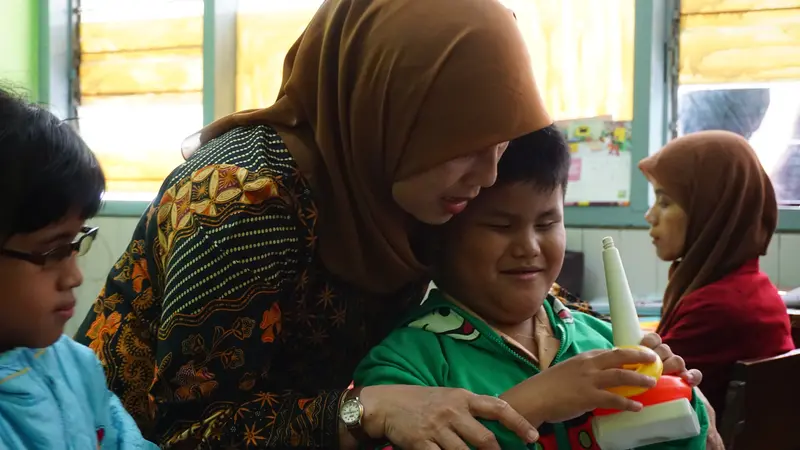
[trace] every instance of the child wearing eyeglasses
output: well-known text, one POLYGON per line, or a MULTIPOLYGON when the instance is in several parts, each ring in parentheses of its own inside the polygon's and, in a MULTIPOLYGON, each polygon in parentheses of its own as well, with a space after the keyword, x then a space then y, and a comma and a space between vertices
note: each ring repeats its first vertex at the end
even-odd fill
POLYGON ((104 175, 94 155, 72 128, 41 107, 29 103, 0 87, 0 190, 4 195, 0 218, 0 449, 157 449, 155 445, 144 440, 131 416, 125 411, 117 397, 106 388, 103 369, 94 352, 63 335, 64 326, 73 315, 76 302, 73 290, 83 282, 76 258, 89 250, 98 230, 83 224, 98 212, 105 185, 104 175))

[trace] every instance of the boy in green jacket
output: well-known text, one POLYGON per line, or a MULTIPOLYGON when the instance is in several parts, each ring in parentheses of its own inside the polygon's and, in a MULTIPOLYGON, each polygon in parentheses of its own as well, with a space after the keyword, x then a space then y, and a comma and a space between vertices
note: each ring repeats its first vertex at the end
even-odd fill
MULTIPOLYGON (((466 209, 438 231, 433 261, 434 281, 438 289, 362 361, 355 374, 355 385, 402 384, 462 388, 478 394, 500 396, 519 411, 535 399, 509 395, 530 380, 547 381, 541 397, 551 397, 537 423, 540 435, 538 442, 527 445, 514 434, 495 422, 484 422, 503 449, 599 449, 591 432, 591 410, 604 405, 591 403, 590 397, 611 401, 615 396, 602 390, 615 383, 589 386, 590 377, 574 376, 576 364, 601 350, 613 348, 610 324, 582 312, 571 312, 549 292, 562 267, 567 239, 563 219, 563 202, 570 162, 568 148, 559 132, 552 126, 512 141, 499 163, 496 185, 483 191, 466 209), (557 405, 560 399, 581 399, 583 406, 557 405), (566 370, 563 362, 582 355, 569 363, 573 369, 566 370)), ((694 438, 648 446, 647 449, 705 449, 709 422, 703 402, 695 395, 692 401, 701 425, 701 434, 694 438)), ((678 372, 695 386, 699 381, 697 371, 686 371, 681 359, 674 356, 655 334, 642 340, 665 360, 665 373, 678 372)))

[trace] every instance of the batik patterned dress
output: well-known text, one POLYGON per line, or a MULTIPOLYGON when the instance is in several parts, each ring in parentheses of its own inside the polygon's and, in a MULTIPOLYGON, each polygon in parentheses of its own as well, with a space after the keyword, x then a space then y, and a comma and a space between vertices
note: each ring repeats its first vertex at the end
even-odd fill
POLYGON ((193 448, 337 448, 338 403, 359 361, 388 334, 409 306, 420 302, 428 284, 426 280, 388 296, 371 295, 337 278, 323 267, 317 254, 316 209, 310 188, 277 134, 267 126, 236 128, 204 146, 168 178, 157 197, 138 224, 128 248, 111 270, 105 286, 75 338, 93 349, 104 364, 110 389, 116 393, 148 438, 166 447, 183 441, 193 448))

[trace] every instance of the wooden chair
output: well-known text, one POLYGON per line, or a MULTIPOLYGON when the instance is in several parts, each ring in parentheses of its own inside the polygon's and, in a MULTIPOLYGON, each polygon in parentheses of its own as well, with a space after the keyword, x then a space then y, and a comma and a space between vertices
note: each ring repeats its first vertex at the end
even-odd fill
POLYGON ((788 311, 790 319, 792 335, 794 343, 796 348, 800 348, 800 309, 794 309, 790 308, 788 311))
POLYGON ((727 404, 720 431, 727 450, 796 450, 800 448, 798 433, 800 426, 800 348, 785 354, 766 359, 738 362, 735 366, 726 401, 727 404))

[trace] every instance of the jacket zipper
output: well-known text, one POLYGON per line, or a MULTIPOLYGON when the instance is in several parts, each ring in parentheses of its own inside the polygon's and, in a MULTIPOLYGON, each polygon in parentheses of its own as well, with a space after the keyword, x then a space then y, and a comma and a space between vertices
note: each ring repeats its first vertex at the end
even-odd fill
POLYGON ((58 407, 59 414, 61 419, 62 426, 62 430, 64 435, 64 442, 66 443, 70 442, 70 437, 68 431, 67 424, 65 418, 65 410, 60 398, 56 394, 56 389, 55 382, 52 378, 48 377, 47 382, 50 388, 52 394, 58 407))
MULTIPOLYGON (((481 333, 489 336, 492 341, 503 347, 505 352, 510 354, 515 358, 527 366, 533 369, 535 375, 541 374, 541 370, 537 367, 529 360, 521 356, 516 352, 504 341, 495 333, 481 333)), ((550 367, 559 363, 566 349, 565 340, 566 330, 563 324, 558 324, 557 327, 560 332, 560 342, 559 349, 550 367)), ((561 439, 568 439, 566 428, 562 423, 556 423, 558 424, 553 424, 554 430, 558 443, 561 444, 561 439)), ((532 448, 539 448, 535 446, 532 448)))
POLYGON ((37 366, 40 362, 38 358, 28 355, 29 362, 30 372, 42 381, 43 381, 48 388, 56 406, 57 414, 58 412, 60 418, 62 427, 63 441, 66 449, 72 448, 70 444, 71 440, 69 433, 68 434, 67 422, 65 418, 65 411, 64 406, 56 392, 55 381, 47 373, 47 371, 39 370, 37 366))
POLYGON ((552 365, 558 364, 561 360, 561 358, 566 349, 566 345, 564 343, 565 338, 566 334, 566 329, 563 324, 558 324, 557 327, 560 330, 561 334, 559 350, 554 358, 552 365))
MULTIPOLYGON (((495 333, 491 333, 486 333, 492 341, 503 347, 504 351, 534 370, 534 375, 541 373, 541 370, 529 360, 523 357, 516 352, 504 341, 495 333)), ((564 343, 564 339, 566 332, 562 324, 558 324, 557 327, 561 333, 560 340, 559 349, 550 367, 559 363, 566 349, 566 345, 564 343)))

